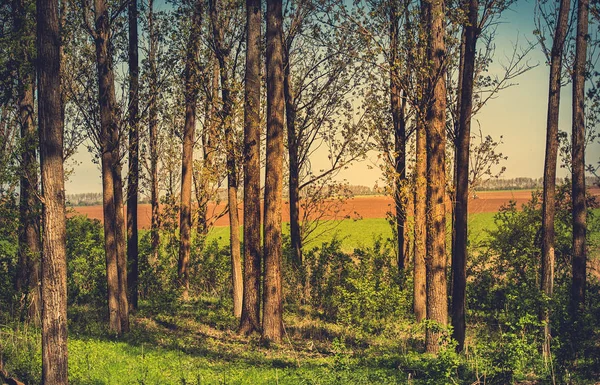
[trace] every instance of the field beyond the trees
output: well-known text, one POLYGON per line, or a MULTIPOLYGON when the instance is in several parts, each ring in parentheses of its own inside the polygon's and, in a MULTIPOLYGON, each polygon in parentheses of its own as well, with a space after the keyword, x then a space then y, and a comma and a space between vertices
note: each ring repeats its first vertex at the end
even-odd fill
MULTIPOLYGON (((352 218, 385 218, 387 212, 393 211, 393 199, 389 196, 376 195, 372 196, 359 196, 346 200, 343 209, 334 213, 330 211, 325 219, 342 219, 343 216, 348 215, 352 218)), ((476 198, 471 197, 469 203, 469 213, 490 213, 497 212, 501 206, 506 204, 511 200, 516 202, 518 209, 531 198, 532 190, 508 190, 504 191, 487 191, 477 192, 476 198)), ((151 204, 139 204, 138 209, 138 226, 143 229, 149 229, 151 222, 151 204)), ((77 214, 87 215, 91 219, 97 219, 102 220, 103 216, 101 204, 96 206, 85 206, 73 207, 77 214)), ((208 209, 209 215, 217 215, 226 209, 226 201, 217 205, 210 203, 208 209)), ((285 201, 282 213, 284 222, 289 222, 289 202, 285 201)), ((229 220, 227 215, 223 215, 213 225, 218 226, 228 226, 229 220)), ((600 198, 600 188, 592 188, 589 193, 600 198)), ((244 220, 243 215, 242 205, 240 205, 240 221, 244 220)), ((447 204, 449 209, 450 202, 448 200, 447 204)))

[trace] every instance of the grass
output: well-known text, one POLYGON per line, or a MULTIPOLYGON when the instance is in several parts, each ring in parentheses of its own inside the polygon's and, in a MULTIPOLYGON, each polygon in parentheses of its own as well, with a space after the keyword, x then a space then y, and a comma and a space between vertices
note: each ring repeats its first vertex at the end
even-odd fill
MULTIPOLYGON (((341 247, 343 252, 351 252, 355 249, 373 245, 374 240, 380 238, 384 240, 393 239, 392 229, 387 219, 381 218, 364 218, 366 219, 338 221, 334 223, 328 223, 330 229, 308 240, 304 246, 307 250, 315 247, 319 247, 325 242, 329 242, 335 235, 341 242, 341 247)), ((469 237, 471 244, 479 244, 487 238, 487 230, 495 228, 493 217, 495 213, 479 213, 470 215, 469 220, 469 237)), ((208 242, 217 241, 220 247, 229 246, 229 227, 225 226, 223 227, 215 227, 210 230, 207 240, 208 242)), ((284 222, 283 229, 284 236, 289 236, 289 224, 284 222)), ((412 226, 412 222, 409 217, 408 226, 412 226)), ((448 217, 447 223, 449 227, 450 222, 448 217)))
MULTIPOLYGON (((139 311, 132 319, 132 332, 121 338, 110 337, 99 309, 88 307, 70 307, 68 317, 79 321, 70 323, 69 338, 69 382, 76 385, 125 384, 351 384, 391 384, 404 383, 408 374, 396 367, 362 359, 356 350, 367 344, 342 327, 319 320, 285 313, 285 321, 287 330, 286 339, 282 344, 266 346, 256 335, 247 338, 239 336, 234 332, 237 321, 230 313, 230 305, 208 296, 184 303, 170 304, 169 308, 176 309, 170 314, 156 304, 143 300, 139 311), (332 341, 351 341, 349 346, 332 341)), ((39 383, 41 362, 40 331, 33 328, 28 329, 0 327, 0 333, 3 337, 0 346, 8 372, 27 383, 39 383), (16 352, 23 357, 16 360, 16 352)), ((373 346, 379 346, 380 342, 370 341, 373 346)))

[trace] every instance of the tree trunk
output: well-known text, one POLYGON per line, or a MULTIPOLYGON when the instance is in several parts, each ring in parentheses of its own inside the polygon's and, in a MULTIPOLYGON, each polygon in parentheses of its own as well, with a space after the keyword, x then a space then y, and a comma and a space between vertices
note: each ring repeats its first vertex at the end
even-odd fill
POLYGON ((585 81, 588 27, 589 0, 579 0, 577 12, 577 28, 575 62, 573 74, 573 93, 572 100, 573 104, 572 145, 572 189, 573 211, 573 245, 571 303, 571 309, 574 320, 578 320, 585 307, 586 275, 586 264, 587 260, 586 249, 586 218, 585 181, 585 158, 584 154, 585 144, 585 81))
MULTIPOLYGON (((570 0, 561 0, 554 36, 550 60, 550 69, 546 140, 542 207, 541 258, 541 290, 550 299, 553 294, 554 264, 555 264, 554 243, 555 192, 557 156, 559 143, 558 142, 559 109, 560 101, 562 62, 563 53, 569 18, 570 0)), ((550 310, 545 306, 540 314, 540 321, 544 322, 544 357, 550 357, 550 341, 551 337, 550 320, 550 310)))
POLYGON ((154 21, 153 0, 149 0, 148 9, 148 24, 150 39, 150 44, 148 56, 150 71, 150 75, 149 80, 150 84, 149 107, 148 105, 149 121, 150 174, 151 204, 152 209, 151 224, 151 251, 150 264, 152 265, 158 261, 158 250, 160 245, 159 222, 160 215, 159 206, 158 166, 158 114, 157 103, 158 83, 156 65, 156 60, 157 38, 154 29, 154 21))
POLYGON ((427 147, 427 253, 426 261, 427 301, 427 318, 439 325, 427 328, 426 337, 426 350, 431 353, 438 353, 441 334, 437 327, 447 327, 448 310, 447 303, 445 225, 445 190, 446 186, 445 161, 446 86, 445 53, 444 0, 431 0, 425 4, 429 7, 428 16, 428 28, 430 35, 428 49, 428 58, 430 63, 429 94, 429 104, 426 121, 427 147))
MULTIPOLYGON (((427 151, 426 130, 425 126, 427 105, 424 100, 426 78, 421 73, 418 77, 421 87, 417 89, 420 102, 415 116, 416 132, 415 177, 414 204, 414 276, 413 289, 414 299, 413 310, 417 322, 422 322, 426 317, 426 304, 427 300, 426 283, 426 219, 427 163, 427 151)), ((427 44, 426 31, 422 26, 426 22, 428 9, 423 0, 420 5, 420 21, 421 25, 417 42, 419 42, 416 52, 418 57, 409 54, 409 59, 412 66, 423 66, 425 62, 425 48, 427 44)), ((408 3, 404 2, 407 9, 408 3)))
POLYGON ((42 260, 42 289, 41 293, 42 307, 42 384, 68 384, 67 343, 66 222, 63 159, 63 123, 61 114, 60 85, 60 38, 58 16, 58 0, 37 0, 37 24, 38 80, 38 102, 42 196, 43 249, 42 260))
POLYGON ((193 164, 193 154, 195 123, 198 91, 198 65, 196 57, 200 48, 200 42, 203 1, 197 0, 194 7, 190 35, 187 48, 185 70, 185 117, 182 162, 180 218, 180 246, 178 266, 178 275, 183 299, 187 301, 189 294, 189 273, 188 268, 190 255, 191 235, 191 195, 193 164))
POLYGON ((299 181, 300 166, 298 150, 299 146, 296 128, 296 108, 291 81, 291 71, 289 57, 289 52, 291 47, 287 46, 284 52, 284 87, 285 109, 287 130, 288 146, 289 168, 289 199, 290 221, 290 236, 292 257, 292 261, 296 267, 302 266, 302 244, 299 207, 300 194, 299 181))
POLYGON ((138 266, 138 218, 139 162, 139 132, 138 128, 139 116, 139 74, 138 51, 138 17, 137 0, 130 0, 128 9, 129 35, 128 55, 129 61, 129 160, 127 202, 127 259, 129 267, 127 280, 129 288, 130 300, 131 308, 138 309, 138 279, 139 275, 138 266))
POLYGON ((244 266, 243 300, 240 332, 247 335, 260 330, 260 281, 261 271, 260 226, 261 222, 260 215, 260 96, 261 88, 260 79, 261 57, 260 53, 261 35, 261 5, 260 0, 246 0, 247 31, 246 38, 247 45, 245 81, 244 138, 244 266))
POLYGON ((228 183, 228 197, 230 229, 230 250, 232 266, 232 275, 234 310, 234 316, 241 318, 242 306, 243 288, 241 262, 241 246, 239 234, 239 218, 237 197, 238 185, 238 177, 233 126, 231 87, 228 71, 229 55, 223 48, 223 29, 218 17, 219 8, 218 0, 209 1, 211 21, 215 46, 215 52, 219 64, 223 105, 220 115, 221 122, 224 126, 226 145, 226 159, 228 183))
MULTIPOLYGON (((38 178, 36 150, 37 146, 36 129, 34 121, 34 94, 35 80, 33 64, 28 51, 28 43, 27 39, 18 51, 18 113, 17 117, 20 128, 21 142, 21 161, 19 231, 19 255, 16 286, 17 291, 25 293, 25 305, 27 306, 28 318, 38 324, 40 320, 40 248, 39 209, 37 196, 38 190, 38 178)), ((23 0, 16 0, 13 5, 15 33, 25 39, 32 38, 34 31, 26 27, 28 17, 23 0)))
POLYGON ((406 123, 404 113, 404 104, 402 100, 400 81, 400 64, 398 54, 399 36, 399 13, 397 1, 392 1, 390 9, 390 57, 389 61, 390 69, 390 100, 392 119, 394 131, 394 195, 397 243, 397 261, 399 273, 404 271, 406 264, 405 241, 406 201, 402 188, 406 178, 406 172, 405 168, 406 162, 406 123))
POLYGON ((464 56, 462 60, 462 83, 460 89, 460 106, 458 117, 456 156, 456 191, 453 215, 452 274, 452 315, 453 337, 457 342, 457 350, 462 351, 464 347, 466 327, 465 315, 466 299, 466 283, 467 231, 469 185, 469 164, 470 130, 473 100, 473 93, 477 37, 478 39, 478 11, 479 7, 478 0, 468 0, 468 22, 463 26, 464 32, 464 56))
POLYGON ((426 303, 427 299, 426 288, 426 237, 427 233, 426 228, 426 213, 427 209, 426 204, 427 180, 427 155, 425 126, 420 118, 417 118, 416 139, 415 189, 414 198, 414 215, 415 219, 414 236, 414 312, 417 323, 426 319, 426 303))
POLYGON ((107 268, 107 280, 109 315, 109 328, 112 333, 122 334, 122 315, 120 309, 120 303, 119 254, 119 241, 118 231, 123 229, 118 221, 116 195, 117 181, 115 181, 115 169, 119 166, 118 151, 118 128, 115 118, 115 99, 114 76, 111 55, 109 47, 109 16, 106 0, 95 0, 95 34, 94 38, 96 47, 100 117, 100 144, 103 192, 104 233, 105 241, 105 249, 107 268))
POLYGON ((267 130, 266 161, 264 231, 264 255, 265 271, 264 275, 263 338, 277 342, 281 340, 283 330, 282 311, 282 278, 281 274, 282 244, 281 214, 282 202, 283 156, 284 87, 283 64, 282 0, 267 0, 267 34, 266 38, 267 98, 267 130))
MULTIPOLYGON (((116 232, 117 254, 117 267, 119 292, 118 296, 121 327, 121 333, 129 332, 129 315, 127 275, 126 230, 126 223, 124 214, 123 183, 121 173, 122 168, 121 164, 120 147, 118 144, 114 149, 113 157, 116 159, 113 170, 114 186, 114 196, 116 216, 116 232)), ((119 143, 119 134, 116 130, 113 141, 119 143)))

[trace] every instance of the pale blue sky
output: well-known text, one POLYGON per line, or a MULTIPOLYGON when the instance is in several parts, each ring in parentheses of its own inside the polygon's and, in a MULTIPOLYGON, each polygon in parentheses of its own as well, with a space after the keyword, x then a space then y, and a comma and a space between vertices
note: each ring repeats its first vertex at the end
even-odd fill
MULTIPOLYGON (((507 167, 503 177, 540 177, 543 171, 545 144, 545 123, 547 107, 548 83, 549 68, 545 65, 545 57, 539 48, 533 50, 529 55, 529 62, 538 66, 514 80, 517 85, 503 91, 486 105, 474 119, 472 130, 476 131, 479 125, 484 135, 489 134, 498 139, 502 134, 504 143, 498 150, 509 158, 502 164, 507 167)), ((518 5, 505 12, 497 33, 495 63, 503 61, 505 55, 511 55, 513 43, 517 41, 525 44, 527 40, 534 41, 533 7, 535 3, 521 1, 518 5)), ((75 158, 78 164, 74 168, 74 173, 66 185, 67 193, 101 192, 100 172, 98 166, 92 163, 89 155, 83 147, 75 158)), ((347 179, 350 184, 373 187, 381 177, 377 167, 377 154, 371 153, 368 159, 363 162, 357 163, 341 173, 338 177, 347 179)), ((560 116, 560 129, 570 132, 571 114, 571 87, 567 86, 562 89, 560 116)), ((600 145, 596 143, 588 148, 586 154, 587 162, 596 164, 600 158, 600 145)), ((313 159, 312 164, 317 168, 327 160, 313 159)), ((558 176, 566 176, 567 171, 559 168, 558 176)), ((598 28, 595 24, 590 28, 598 28)))

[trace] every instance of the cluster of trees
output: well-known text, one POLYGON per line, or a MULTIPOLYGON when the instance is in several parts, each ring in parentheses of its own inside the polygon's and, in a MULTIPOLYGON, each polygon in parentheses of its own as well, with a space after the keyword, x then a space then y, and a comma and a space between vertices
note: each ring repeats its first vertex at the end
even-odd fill
MULTIPOLYGON (((301 268, 303 240, 309 228, 301 224, 300 207, 315 196, 326 198, 342 190, 333 186, 335 174, 373 148, 381 152, 390 193, 394 196, 397 263, 400 274, 414 273, 414 312, 418 322, 427 319, 426 350, 435 353, 440 348, 440 328, 451 324, 459 351, 464 347, 467 243, 467 207, 469 192, 504 156, 495 152, 498 142, 482 136, 479 145, 472 144, 471 118, 498 92, 510 85, 510 80, 530 69, 522 60, 531 48, 516 49, 500 76, 490 76, 495 21, 513 2, 467 0, 455 3, 438 0, 411 1, 389 0, 348 3, 341 1, 267 0, 265 31, 261 1, 209 0, 181 0, 168 11, 157 11, 152 0, 147 3, 104 1, 13 0, 0 8, 3 25, 3 63, 0 121, 2 173, 1 193, 12 194, 19 185, 20 209, 18 288, 30 296, 30 314, 34 319, 42 308, 44 383, 66 383, 66 295, 64 162, 87 137, 102 171, 105 251, 110 331, 118 335, 129 331, 129 310, 138 308, 138 253, 137 204, 141 189, 148 189, 152 206, 151 254, 156 258, 161 240, 159 206, 161 200, 179 210, 178 285, 185 300, 189 295, 189 269, 192 232, 205 236, 212 222, 206 203, 215 198, 226 176, 234 310, 242 333, 260 332, 265 339, 278 342, 282 337, 282 208, 284 176, 288 177, 292 262, 301 268), (451 297, 447 288, 446 214, 445 196, 452 196, 451 297), (314 153, 326 151, 329 165, 318 170, 310 165, 314 153), (240 240, 238 194, 243 181, 243 248, 240 240), (409 238, 406 213, 410 200, 414 205, 414 233, 409 238), (264 159, 265 177, 261 188, 261 164, 264 159)), ((574 63, 563 63, 565 41, 569 36, 569 0, 562 0, 558 10, 541 12, 553 34, 551 49, 547 50, 551 66, 542 240, 542 290, 552 297, 554 192, 558 144, 558 104, 565 67, 573 80, 573 125, 570 166, 573 173, 573 313, 575 317, 585 300, 585 181, 584 177, 586 48, 588 0, 578 0, 574 63)), ((541 316, 550 342, 549 308, 541 316)), ((540 31, 542 47, 548 46, 540 31)))

